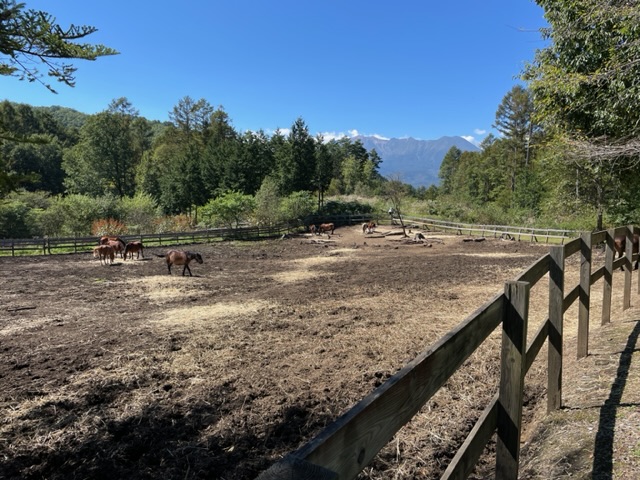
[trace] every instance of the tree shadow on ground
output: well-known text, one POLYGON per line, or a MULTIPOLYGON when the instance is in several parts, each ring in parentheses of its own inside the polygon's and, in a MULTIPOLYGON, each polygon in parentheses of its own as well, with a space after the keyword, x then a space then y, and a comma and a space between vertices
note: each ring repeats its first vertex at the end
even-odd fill
POLYGON ((640 335, 640 321, 636 321, 636 324, 629 336, 624 350, 620 354, 620 359, 615 378, 609 396, 600 409, 599 423, 594 446, 592 478, 599 480, 609 480, 613 478, 613 452, 617 410, 622 406, 621 401, 629 375, 629 371, 633 354, 636 349, 636 344, 640 335))

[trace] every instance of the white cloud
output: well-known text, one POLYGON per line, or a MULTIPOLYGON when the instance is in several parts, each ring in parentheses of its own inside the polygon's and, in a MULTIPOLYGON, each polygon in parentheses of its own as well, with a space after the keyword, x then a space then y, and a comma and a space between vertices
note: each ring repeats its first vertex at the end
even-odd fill
POLYGON ((487 133, 487 131, 483 129, 479 129, 477 128, 473 130, 476 135, 483 135, 487 133))
POLYGON ((326 143, 332 140, 338 140, 342 138, 353 138, 359 135, 370 136, 380 140, 389 140, 389 138, 378 134, 363 134, 356 129, 352 129, 345 132, 320 132, 326 143))
POLYGON ((462 135, 461 137, 471 143, 475 145, 477 145, 477 141, 474 136, 466 136, 462 135))

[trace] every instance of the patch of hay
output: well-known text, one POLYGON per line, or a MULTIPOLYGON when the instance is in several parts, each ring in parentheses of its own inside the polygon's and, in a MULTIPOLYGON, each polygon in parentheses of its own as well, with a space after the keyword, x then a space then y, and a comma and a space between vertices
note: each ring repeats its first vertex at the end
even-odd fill
POLYGON ((208 322, 236 318, 243 315, 253 314, 270 305, 265 301, 248 301, 250 302, 227 303, 199 306, 194 306, 171 309, 164 312, 157 318, 152 320, 152 322, 166 325, 189 324, 208 322))
MULTIPOLYGON (((287 284, 296 282, 308 279, 310 275, 310 270, 316 267, 345 261, 351 259, 350 255, 355 251, 352 249, 343 249, 332 250, 331 256, 317 257, 312 257, 292 260, 286 263, 291 266, 291 269, 283 272, 280 272, 271 276, 276 282, 287 284), (346 256, 342 255, 346 252, 346 256)), ((331 275, 328 273, 323 273, 323 275, 331 275)))

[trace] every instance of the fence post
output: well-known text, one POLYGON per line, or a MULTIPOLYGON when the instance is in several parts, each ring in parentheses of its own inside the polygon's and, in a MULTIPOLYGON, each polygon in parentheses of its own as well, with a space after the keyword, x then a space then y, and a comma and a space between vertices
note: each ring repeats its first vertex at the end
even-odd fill
POLYGON ((509 480, 518 478, 518 469, 522 416, 522 405, 525 369, 526 369, 526 342, 530 286, 529 282, 519 282, 514 281, 505 283, 505 308, 502 325, 501 372, 497 419, 496 472, 496 480, 509 480))
POLYGON ((592 233, 583 233, 581 236, 581 260, 580 275, 579 298, 578 329, 577 359, 586 357, 588 354, 589 330, 590 302, 590 297, 592 250, 592 233))
POLYGON ((610 322, 611 312, 612 286, 613 268, 613 264, 615 252, 614 247, 614 229, 607 230, 605 242, 606 246, 604 272, 602 312, 602 317, 601 324, 603 325, 610 322))
POLYGON ((633 226, 627 226, 626 236, 625 251, 626 265, 624 279, 623 304, 623 311, 631 307, 631 287, 633 263, 633 226))
POLYGON ((564 269, 565 263, 563 246, 556 246, 550 248, 549 281, 549 323, 548 346, 548 400, 547 411, 550 412, 560 408, 562 403, 562 359, 563 351, 564 279, 564 269))

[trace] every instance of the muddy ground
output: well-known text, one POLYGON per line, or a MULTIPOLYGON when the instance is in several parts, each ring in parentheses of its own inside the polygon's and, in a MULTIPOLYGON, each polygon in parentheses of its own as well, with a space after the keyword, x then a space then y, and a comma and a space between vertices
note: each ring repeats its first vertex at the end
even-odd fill
MULTIPOLYGON (((0 258, 0 479, 126 478, 131 479, 252 479, 288 452, 295 450, 497 293, 509 281, 548 250, 546 246, 498 240, 463 242, 464 237, 425 232, 425 243, 406 242, 382 225, 374 234, 365 236, 359 227, 342 227, 331 237, 299 237, 256 242, 230 242, 182 247, 202 253, 204 264, 191 264, 193 277, 181 276, 181 266, 170 276, 162 259, 152 256, 167 249, 146 249, 144 259, 117 260, 113 266, 103 266, 89 254, 0 258)), ((497 384, 499 339, 496 333, 464 367, 389 444, 359 478, 438 478, 495 390, 497 384)), ((534 405, 545 393, 535 370, 524 400, 534 405)), ((482 478, 491 470, 491 460, 483 460, 473 478, 482 478)))

